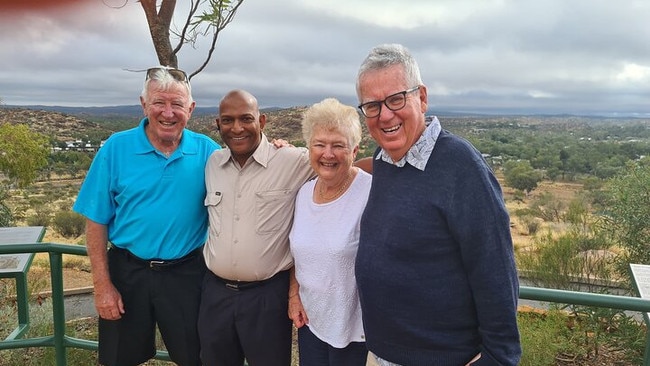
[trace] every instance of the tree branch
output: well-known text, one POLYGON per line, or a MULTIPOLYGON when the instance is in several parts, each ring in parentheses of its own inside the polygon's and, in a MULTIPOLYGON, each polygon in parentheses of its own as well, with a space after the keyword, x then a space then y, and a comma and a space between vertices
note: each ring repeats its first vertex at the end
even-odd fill
POLYGON ((218 37, 219 33, 233 20, 237 10, 243 4, 244 0, 235 0, 235 5, 230 9, 225 17, 221 16, 224 13, 222 12, 215 23, 214 21, 208 26, 213 28, 213 35, 210 49, 205 60, 201 66, 196 70, 190 74, 188 78, 191 79, 195 75, 201 72, 208 64, 211 59, 212 55, 216 48, 216 44, 218 37))
POLYGON ((190 28, 191 21, 195 14, 201 2, 200 0, 191 0, 191 7, 188 13, 185 23, 179 36, 179 41, 177 45, 172 52, 176 56, 182 47, 186 42, 186 37, 189 26, 190 28))

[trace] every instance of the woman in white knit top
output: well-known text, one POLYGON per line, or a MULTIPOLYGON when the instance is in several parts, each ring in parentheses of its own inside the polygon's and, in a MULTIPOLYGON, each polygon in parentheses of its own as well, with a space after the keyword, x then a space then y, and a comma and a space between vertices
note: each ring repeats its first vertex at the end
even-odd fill
POLYGON ((297 195, 293 227, 290 234, 290 245, 295 264, 295 274, 299 288, 291 287, 289 294, 289 315, 298 329, 299 357, 301 366, 366 366, 367 353, 354 271, 354 267, 359 237, 359 224, 371 185, 371 176, 353 165, 359 146, 361 131, 358 113, 354 107, 344 105, 331 97, 310 107, 305 113, 302 124, 303 134, 309 150, 311 166, 318 175, 315 179, 304 184, 297 195))

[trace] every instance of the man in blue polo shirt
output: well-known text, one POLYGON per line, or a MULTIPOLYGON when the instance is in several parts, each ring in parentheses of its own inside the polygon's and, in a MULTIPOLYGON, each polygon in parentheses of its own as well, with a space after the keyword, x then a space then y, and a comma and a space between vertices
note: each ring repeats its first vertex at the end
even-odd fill
POLYGON ((87 218, 86 239, 93 277, 95 304, 99 317, 99 363, 108 366, 125 366, 141 364, 155 355, 155 327, 157 323, 172 361, 181 366, 200 366, 197 321, 202 279, 206 270, 201 250, 206 239, 208 218, 203 202, 205 197, 204 170, 207 159, 219 146, 207 136, 195 133, 185 128, 195 106, 187 76, 182 70, 165 67, 157 67, 148 70, 140 100, 145 116, 138 127, 113 134, 98 152, 84 181, 73 209, 87 218))

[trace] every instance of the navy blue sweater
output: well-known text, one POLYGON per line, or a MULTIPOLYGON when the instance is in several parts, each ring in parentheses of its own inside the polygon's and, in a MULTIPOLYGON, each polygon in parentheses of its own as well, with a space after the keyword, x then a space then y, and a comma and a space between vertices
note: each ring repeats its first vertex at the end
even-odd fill
POLYGON ((406 366, 430 365, 443 366, 463 366, 479 352, 483 355, 474 365, 517 365, 521 352, 516 317, 518 287, 508 215, 503 200, 500 186, 479 152, 465 140, 444 130, 440 133, 424 172, 408 164, 402 168, 374 159, 372 185, 367 205, 362 218, 360 240, 356 263, 356 272, 368 349, 383 359, 406 366))

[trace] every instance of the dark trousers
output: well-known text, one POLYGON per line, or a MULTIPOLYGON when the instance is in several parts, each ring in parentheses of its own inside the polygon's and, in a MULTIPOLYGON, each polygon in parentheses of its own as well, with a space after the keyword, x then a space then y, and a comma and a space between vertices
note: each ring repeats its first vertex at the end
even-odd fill
POLYGON ((99 363, 106 366, 136 366, 155 356, 155 328, 157 324, 171 359, 179 366, 200 366, 198 331, 196 327, 198 316, 202 280, 206 271, 204 259, 200 253, 189 260, 177 265, 158 269, 153 269, 123 250, 112 249, 108 251, 109 269, 113 283, 121 295, 124 304, 125 312, 120 320, 110 321, 99 318, 99 363))
POLYGON ((298 329, 299 360, 300 366, 365 366, 367 362, 368 351, 365 342, 352 342, 344 348, 336 348, 321 340, 312 333, 308 326, 304 326, 298 329))
POLYGON ((201 360, 205 366, 217 365, 222 366, 242 366, 245 358, 249 366, 291 366, 291 336, 292 324, 288 316, 288 295, 289 271, 280 272, 260 285, 238 289, 230 287, 208 270, 204 279, 198 326, 201 345, 201 360))

